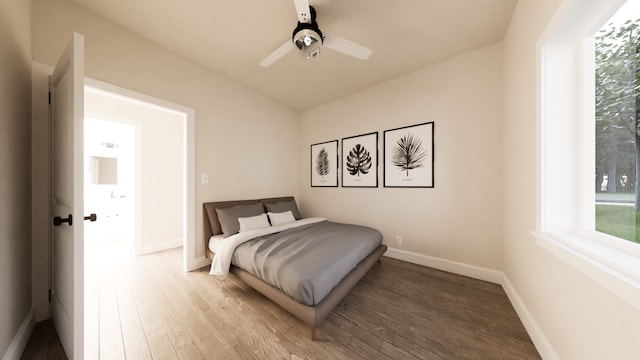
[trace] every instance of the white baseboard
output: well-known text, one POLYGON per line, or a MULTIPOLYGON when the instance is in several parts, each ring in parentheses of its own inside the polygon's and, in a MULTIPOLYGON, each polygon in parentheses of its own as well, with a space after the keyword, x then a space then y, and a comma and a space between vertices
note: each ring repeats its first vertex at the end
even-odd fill
POLYGON ((473 278, 498 284, 502 283, 503 276, 502 272, 467 264, 406 251, 389 247, 384 255, 392 258, 449 272, 473 278))
POLYGON ((20 359, 25 348, 35 327, 35 309, 31 308, 15 336, 9 346, 2 359, 5 360, 15 360, 20 359))
POLYGON ((533 317, 515 289, 510 282, 506 275, 503 275, 502 286, 517 314, 522 322, 534 345, 543 359, 548 360, 556 360, 560 359, 548 339, 544 334, 534 317, 533 317))
POLYGON ((183 242, 181 238, 176 240, 173 240, 156 243, 148 244, 142 244, 138 250, 136 255, 144 255, 175 248, 183 246, 183 242))
POLYGON ((546 360, 557 360, 559 358, 549 341, 511 283, 503 272, 425 255, 410 252, 393 248, 388 248, 385 256, 396 259, 445 271, 501 285, 541 357, 546 360))

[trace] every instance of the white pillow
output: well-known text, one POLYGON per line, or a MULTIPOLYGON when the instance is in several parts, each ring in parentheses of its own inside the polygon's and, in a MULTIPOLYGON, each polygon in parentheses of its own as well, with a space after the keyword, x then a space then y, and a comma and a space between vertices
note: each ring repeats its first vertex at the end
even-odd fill
POLYGON ((277 213, 268 212, 268 216, 270 221, 272 225, 277 225, 284 224, 296 221, 294 216, 293 215, 292 211, 285 211, 287 212, 277 213))
POLYGON ((244 232, 252 230, 266 228, 271 226, 268 221, 267 214, 263 213, 256 216, 248 217, 244 217, 238 218, 239 226, 239 232, 244 232))

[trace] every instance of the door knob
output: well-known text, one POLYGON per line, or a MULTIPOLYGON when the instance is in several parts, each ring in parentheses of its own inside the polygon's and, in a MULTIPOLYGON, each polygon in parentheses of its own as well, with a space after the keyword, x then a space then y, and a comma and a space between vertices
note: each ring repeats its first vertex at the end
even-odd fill
POLYGON ((54 226, 59 226, 63 223, 68 223, 69 226, 72 226, 72 223, 73 219, 71 214, 69 214, 67 218, 62 218, 58 216, 54 217, 53 222, 54 226))
POLYGON ((84 216, 84 220, 88 220, 92 222, 95 222, 97 219, 97 215, 94 213, 93 213, 88 216, 84 216))

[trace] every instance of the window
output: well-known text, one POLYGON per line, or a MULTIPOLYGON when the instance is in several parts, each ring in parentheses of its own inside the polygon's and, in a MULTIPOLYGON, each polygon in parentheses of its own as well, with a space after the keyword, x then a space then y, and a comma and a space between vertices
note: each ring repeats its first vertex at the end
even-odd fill
POLYGON ((638 217, 640 208, 640 197, 636 196, 640 183, 640 137, 640 92, 638 87, 640 83, 640 1, 629 1, 595 34, 595 193, 595 227, 597 231, 636 243, 640 243, 640 225, 638 217))
POLYGON ((618 125, 611 125, 604 131, 603 93, 596 96, 596 89, 603 91, 602 77, 596 78, 597 65, 596 52, 596 38, 599 31, 624 4, 624 0, 605 0, 601 1, 573 0, 567 8, 563 6, 538 43, 539 112, 538 157, 539 184, 538 223, 534 233, 540 245, 617 295, 640 308, 640 245, 634 242, 636 231, 635 208, 630 206, 632 216, 625 221, 632 233, 626 240, 619 234, 601 228, 604 217, 598 212, 602 186, 612 186, 632 192, 631 182, 635 183, 635 168, 623 169, 622 161, 615 160, 618 167, 616 173, 604 172, 595 154, 603 149, 601 142, 611 134, 623 143, 618 149, 618 159, 629 155, 629 136, 624 138, 618 125), (594 175, 600 173, 603 179, 596 178, 594 192, 594 175))

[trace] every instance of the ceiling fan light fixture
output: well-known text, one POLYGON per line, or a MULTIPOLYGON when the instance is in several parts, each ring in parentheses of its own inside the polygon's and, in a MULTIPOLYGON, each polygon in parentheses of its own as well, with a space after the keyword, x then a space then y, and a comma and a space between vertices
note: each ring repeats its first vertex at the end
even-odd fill
POLYGON ((323 37, 321 31, 317 27, 312 24, 306 24, 302 23, 297 26, 293 33, 292 40, 295 47, 301 55, 307 58, 315 58, 320 52, 323 41, 323 37))
POLYGON ((309 46, 315 41, 317 41, 312 36, 308 35, 304 35, 303 39, 304 45, 308 47, 309 46))

